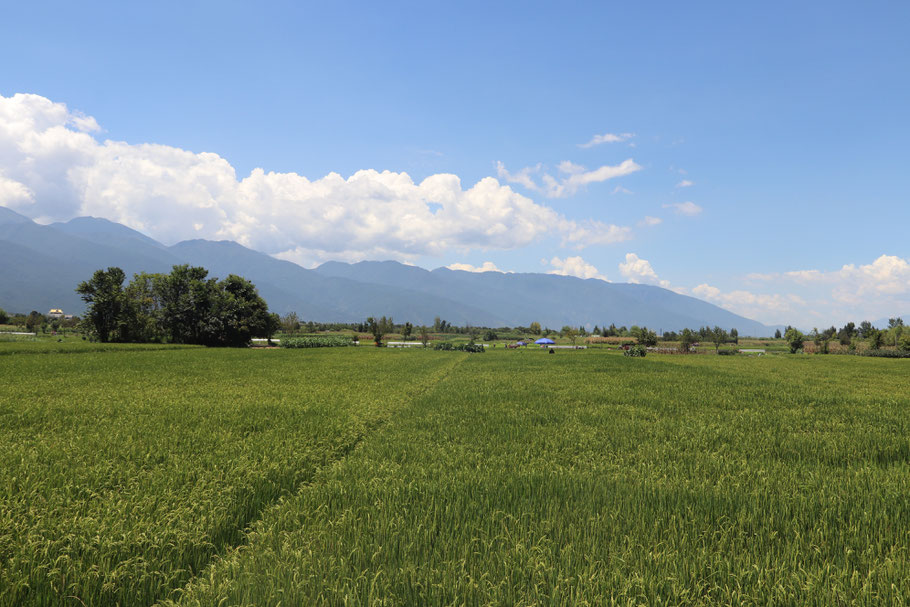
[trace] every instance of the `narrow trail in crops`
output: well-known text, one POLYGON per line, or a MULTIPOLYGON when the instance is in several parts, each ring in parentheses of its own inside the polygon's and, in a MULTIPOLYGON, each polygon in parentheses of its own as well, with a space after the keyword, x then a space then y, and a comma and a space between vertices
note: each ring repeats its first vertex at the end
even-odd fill
MULTIPOLYGON (((338 447, 326 461, 324 465, 315 468, 309 478, 299 484, 293 494, 296 494, 317 483, 319 478, 324 477, 325 473, 342 465, 348 456, 362 446, 367 439, 373 436, 398 413, 407 408, 421 397, 433 389, 468 358, 469 354, 457 354, 452 361, 431 374, 423 382, 418 382, 396 406, 390 408, 387 414, 365 424, 365 428, 350 441, 338 447)), ((197 577, 205 575, 216 559, 221 558, 247 543, 248 533, 263 516, 266 511, 273 507, 279 500, 266 504, 256 512, 237 529, 237 541, 220 543, 206 564, 194 575, 178 588, 172 588, 164 595, 156 598, 151 605, 157 605, 166 598, 178 600, 181 590, 191 586, 197 577)))

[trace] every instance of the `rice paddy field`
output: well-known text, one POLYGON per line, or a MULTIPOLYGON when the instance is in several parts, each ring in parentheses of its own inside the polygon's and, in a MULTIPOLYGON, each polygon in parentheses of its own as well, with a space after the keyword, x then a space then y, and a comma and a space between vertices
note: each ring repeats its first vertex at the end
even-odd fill
POLYGON ((640 360, 602 349, 581 351, 495 350, 482 354, 363 347, 304 350, 239 350, 0 343, 0 578, 0 606, 39 605, 908 605, 910 594, 910 361, 844 356, 648 356, 640 360))

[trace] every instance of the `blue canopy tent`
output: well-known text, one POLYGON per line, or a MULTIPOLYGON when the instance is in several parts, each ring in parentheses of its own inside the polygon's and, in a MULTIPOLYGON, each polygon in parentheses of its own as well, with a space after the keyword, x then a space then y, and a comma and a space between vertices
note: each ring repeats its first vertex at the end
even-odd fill
POLYGON ((555 341, 551 339, 547 338, 541 338, 537 340, 533 343, 540 345, 551 345, 555 344, 555 341))

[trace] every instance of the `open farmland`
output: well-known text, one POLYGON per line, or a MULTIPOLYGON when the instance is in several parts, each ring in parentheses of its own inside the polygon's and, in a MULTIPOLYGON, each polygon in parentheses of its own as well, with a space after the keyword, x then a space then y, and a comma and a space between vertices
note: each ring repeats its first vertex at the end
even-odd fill
POLYGON ((272 351, 183 349, 73 350, 69 356, 2 343, 18 351, 0 358, 0 454, 0 605, 11 605, 416 604, 591 604, 906 604, 910 599, 910 372, 908 361, 839 356, 655 356, 634 360, 603 350, 559 352, 497 350, 482 354, 362 348, 272 351))

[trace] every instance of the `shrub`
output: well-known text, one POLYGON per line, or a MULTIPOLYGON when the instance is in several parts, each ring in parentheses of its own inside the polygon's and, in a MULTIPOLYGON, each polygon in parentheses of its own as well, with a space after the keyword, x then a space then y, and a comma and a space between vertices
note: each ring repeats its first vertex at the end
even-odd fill
POLYGON ((482 353, 486 351, 482 345, 472 343, 460 344, 453 344, 449 342, 442 342, 434 345, 434 350, 445 351, 462 351, 470 353, 482 353))
POLYGON ((905 352, 910 352, 910 332, 902 336, 898 344, 898 349, 905 352))
POLYGON ((655 332, 650 330, 645 327, 641 327, 636 335, 639 344, 652 347, 657 346, 658 338, 655 332))
POLYGON ((308 348, 331 347, 339 347, 352 346, 353 342, 350 337, 340 336, 310 336, 306 337, 287 338, 282 340, 279 344, 285 348, 308 348))
POLYGON ((869 332, 869 347, 873 350, 878 350, 882 347, 884 340, 884 335, 882 331, 874 329, 869 332))
POLYGON ((739 351, 732 349, 718 349, 717 352, 718 355, 737 355, 739 351))
POLYGON ((796 329, 791 327, 786 331, 785 338, 788 343, 790 349, 790 353, 794 354, 804 347, 804 335, 796 329))
POLYGON ((870 349, 858 353, 857 355, 874 357, 893 358, 910 358, 910 351, 905 351, 889 349, 870 349))
POLYGON ((624 351, 624 356, 633 357, 645 357, 647 353, 647 348, 642 345, 638 344, 632 346, 628 349, 624 351))

